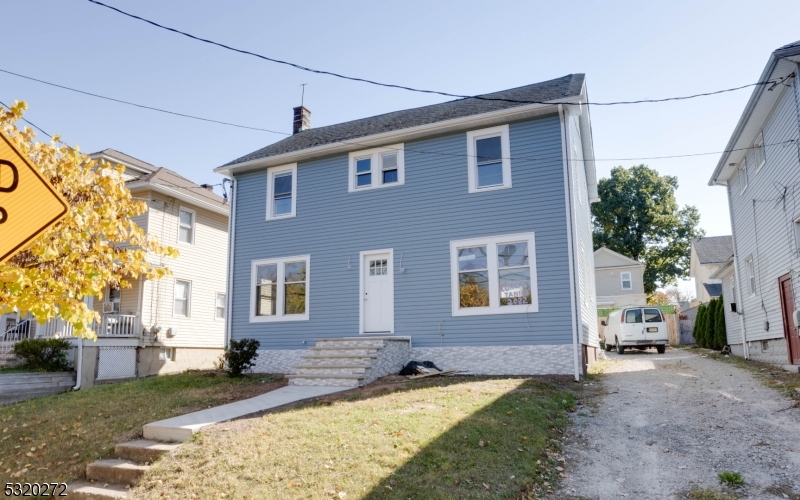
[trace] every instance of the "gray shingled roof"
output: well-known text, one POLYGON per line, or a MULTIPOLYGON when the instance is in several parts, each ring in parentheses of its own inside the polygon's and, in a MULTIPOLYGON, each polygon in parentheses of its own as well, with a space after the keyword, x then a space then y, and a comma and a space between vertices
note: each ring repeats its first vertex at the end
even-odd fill
MULTIPOLYGON (((428 106, 393 112, 329 126, 305 130, 230 162, 224 166, 230 166, 249 161, 298 151, 314 147, 373 135, 423 125, 525 105, 524 103, 501 101, 490 101, 473 98, 467 98, 428 106)), ((507 99, 519 101, 554 101, 580 95, 585 78, 585 74, 572 74, 560 78, 516 88, 483 95, 479 97, 507 99)))
POLYGON ((158 167, 111 148, 108 148, 89 155, 89 156, 93 157, 97 155, 104 155, 115 158, 123 162, 142 169, 143 170, 151 172, 155 171, 158 167))
POLYGON ((792 49, 800 47, 800 40, 799 40, 788 44, 787 44, 777 49, 776 52, 792 49))
POLYGON ((144 175, 137 178, 132 179, 127 183, 148 182, 179 191, 196 199, 227 209, 228 207, 223 198, 219 196, 212 191, 202 187, 195 183, 166 168, 161 167, 149 174, 144 175))
POLYGON ((703 237, 693 240, 693 245, 696 253, 701 264, 706 264, 725 263, 734 255, 733 247, 732 236, 703 237))
POLYGON ((722 293, 722 284, 716 283, 703 283, 703 285, 706 290, 711 298, 719 297, 722 293))

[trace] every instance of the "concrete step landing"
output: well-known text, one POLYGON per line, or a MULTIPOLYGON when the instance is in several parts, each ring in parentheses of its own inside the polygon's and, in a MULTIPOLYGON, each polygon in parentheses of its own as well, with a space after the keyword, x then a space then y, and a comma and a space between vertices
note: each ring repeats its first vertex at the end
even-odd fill
POLYGON ((68 486, 66 499, 74 500, 116 500, 128 498, 128 494, 129 490, 123 486, 110 484, 92 483, 80 482, 82 483, 73 483, 68 486))
POLYGON ((86 478, 103 483, 126 485, 134 485, 138 480, 150 467, 149 465, 143 465, 135 463, 129 460, 119 459, 103 459, 88 464, 86 472, 86 478))

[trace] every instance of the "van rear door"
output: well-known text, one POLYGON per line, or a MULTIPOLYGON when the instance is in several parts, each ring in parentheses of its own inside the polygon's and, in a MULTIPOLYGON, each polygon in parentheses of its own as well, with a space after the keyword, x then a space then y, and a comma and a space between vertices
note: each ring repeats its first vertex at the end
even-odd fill
POLYGON ((628 345, 642 343, 645 341, 642 314, 642 309, 636 308, 634 309, 625 309, 622 326, 622 338, 620 339, 623 343, 628 345))
POLYGON ((659 308, 643 308, 644 318, 644 331, 645 339, 651 341, 658 340, 662 340, 667 337, 666 325, 661 312, 659 308))

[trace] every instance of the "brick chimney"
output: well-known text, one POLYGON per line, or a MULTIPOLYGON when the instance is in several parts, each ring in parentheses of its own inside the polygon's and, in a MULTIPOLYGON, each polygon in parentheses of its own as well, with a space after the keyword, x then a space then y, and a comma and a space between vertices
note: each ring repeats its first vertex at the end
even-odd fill
POLYGON ((293 134, 309 129, 310 129, 310 116, 311 112, 303 106, 293 108, 293 134))

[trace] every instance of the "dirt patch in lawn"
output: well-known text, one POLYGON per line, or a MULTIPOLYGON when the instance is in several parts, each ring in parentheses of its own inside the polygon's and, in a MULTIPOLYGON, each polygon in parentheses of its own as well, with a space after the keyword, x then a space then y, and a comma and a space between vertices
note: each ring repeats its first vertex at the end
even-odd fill
POLYGON ((560 441, 580 387, 566 378, 434 377, 416 380, 388 377, 364 388, 340 393, 275 411, 214 426, 183 445, 175 455, 161 459, 134 490, 134 499, 183 498, 217 498, 224 492, 227 498, 280 499, 366 499, 535 498, 553 487, 564 472, 560 441))
POLYGON ((281 376, 256 376, 232 379, 219 372, 189 372, 176 375, 167 375, 120 383, 96 386, 89 389, 45 397, 0 407, 0 484, 10 481, 19 482, 71 482, 82 479, 87 462, 110 456, 115 444, 141 436, 143 424, 215 406, 252 397, 285 385, 287 381, 281 376))

